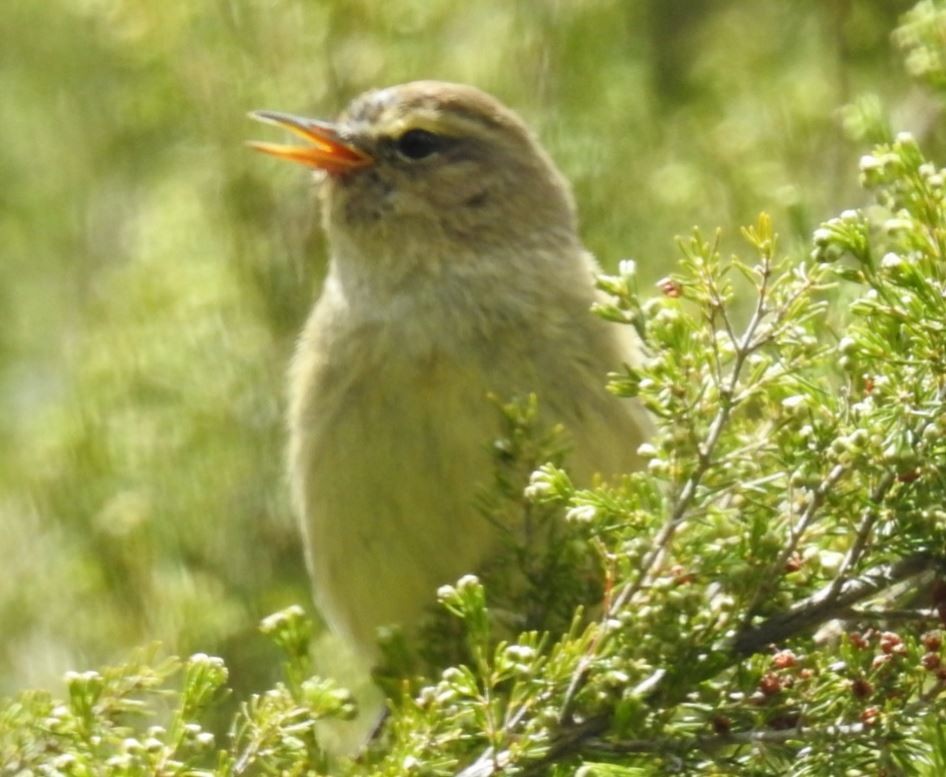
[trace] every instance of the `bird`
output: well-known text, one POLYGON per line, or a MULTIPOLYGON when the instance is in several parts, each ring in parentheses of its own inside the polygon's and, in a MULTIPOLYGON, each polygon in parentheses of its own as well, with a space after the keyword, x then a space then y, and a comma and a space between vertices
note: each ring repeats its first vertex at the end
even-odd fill
POLYGON ((653 430, 647 412, 637 400, 616 397, 605 389, 607 371, 641 362, 641 346, 630 329, 593 316, 597 263, 581 243, 572 188, 522 118, 494 97, 470 85, 424 80, 369 91, 356 97, 334 122, 271 111, 254 111, 251 116, 302 137, 305 145, 250 142, 258 151, 314 169, 329 254, 328 275, 301 333, 289 371, 288 467, 292 501, 300 523, 315 602, 330 627, 365 661, 378 660, 378 628, 394 625, 410 629, 434 602, 436 589, 480 568, 496 552, 501 532, 475 505, 477 489, 489 484, 495 467, 489 444, 500 432, 500 416, 489 397, 537 396, 542 422, 561 425, 570 440, 569 472, 581 483, 596 475, 615 476, 643 466, 637 449, 653 430))

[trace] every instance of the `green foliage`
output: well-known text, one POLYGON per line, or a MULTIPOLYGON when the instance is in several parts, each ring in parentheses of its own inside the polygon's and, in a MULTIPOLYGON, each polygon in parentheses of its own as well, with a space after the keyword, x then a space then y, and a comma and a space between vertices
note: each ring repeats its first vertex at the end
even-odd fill
POLYGON ((298 608, 289 608, 268 618, 261 627, 286 652, 283 667, 287 681, 242 703, 232 721, 226 747, 218 748, 215 736, 199 722, 201 716, 224 697, 228 671, 221 659, 197 653, 182 663, 172 659, 152 667, 154 656, 145 654, 102 672, 69 673, 66 678, 68 701, 60 702, 43 693, 28 692, 5 708, 0 719, 0 762, 4 774, 39 774, 74 777, 93 775, 173 775, 205 777, 215 774, 271 773, 300 774, 325 760, 312 732, 317 721, 330 717, 349 718, 355 713, 350 695, 329 681, 309 677, 298 679, 307 667, 311 625, 298 608))
MULTIPOLYGON (((491 774, 939 774, 945 769, 943 638, 946 586, 946 172, 928 159, 943 154, 933 98, 918 97, 916 134, 893 134, 885 110, 903 86, 885 75, 885 40, 897 8, 878 3, 716 4, 550 4, 291 4, 152 8, 138 3, 16 3, 4 20, 4 85, 16 106, 0 159, 6 178, 0 326, 0 427, 11 442, 0 454, 5 574, 0 585, 0 681, 11 690, 156 637, 184 656, 203 645, 227 660, 196 653, 182 662, 142 651, 109 670, 67 673, 62 694, 25 691, 0 706, 0 775, 491 774), (609 378, 614 394, 640 397, 658 421, 659 433, 642 448, 648 470, 583 490, 570 480, 562 441, 536 427, 535 399, 501 405, 508 432, 497 443, 496 489, 478 496, 488 520, 521 514, 551 540, 539 557, 513 538, 494 566, 442 588, 431 640, 420 650, 389 634, 384 682, 391 710, 382 732, 357 761, 327 756, 320 723, 354 716, 352 695, 318 674, 319 632, 297 605, 264 620, 262 629, 283 654, 281 680, 264 639, 246 634, 262 613, 309 596, 281 481, 282 370, 319 270, 305 259, 321 247, 307 200, 287 216, 238 147, 244 131, 233 117, 254 106, 330 111, 365 86, 430 74, 477 82, 522 107, 576 183, 591 246, 632 245, 646 258, 660 256, 666 235, 698 223, 742 223, 758 206, 771 210, 786 233, 780 241, 767 215, 743 231, 744 249, 732 256, 727 232, 681 239, 679 262, 608 263, 599 315, 639 332, 647 359, 609 378), (863 195, 853 190, 855 152, 838 140, 832 111, 843 102, 842 123, 852 139, 877 145, 859 161, 863 195), (466 45, 417 56, 417 33, 460 36, 466 45), (511 563, 527 574, 525 591, 503 577, 511 563)), ((944 86, 942 4, 921 1, 893 35, 911 71, 941 97, 944 86)))
MULTIPOLYGON (((613 391, 642 398, 658 420, 659 432, 645 448, 649 468, 610 488, 577 489, 559 465, 547 464, 534 471, 524 497, 531 505, 555 507, 564 522, 579 525, 606 581, 599 613, 585 619, 579 612, 565 633, 529 631, 497 642, 492 633, 488 588, 471 575, 439 591, 440 604, 462 627, 469 661, 402 685, 383 734, 358 761, 334 763, 334 774, 549 774, 755 774, 920 773, 945 757, 928 746, 946 708, 942 621, 946 614, 946 341, 945 174, 925 160, 912 137, 904 134, 861 160, 862 177, 876 204, 829 221, 816 232, 810 258, 784 258, 767 215, 742 232, 753 258, 722 257, 718 238, 682 240, 680 270, 659 283, 659 295, 642 300, 632 262, 600 281, 614 301, 602 311, 639 328, 647 356, 641 368, 614 377, 613 391), (853 300, 831 332, 824 294, 833 282, 849 285, 853 300), (734 316, 734 281, 740 277, 752 284, 755 302, 742 324, 734 316)), ((285 652, 285 683, 249 699, 236 714, 228 744, 217 749, 196 718, 219 694, 227 676, 221 660, 198 654, 184 663, 181 689, 167 706, 169 725, 141 727, 125 721, 150 711, 175 664, 152 670, 143 661, 103 673, 70 674, 66 704, 30 692, 6 707, 0 741, 14 772, 44 764, 56 774, 86 774, 97 763, 116 774, 319 773, 329 765, 317 739, 316 720, 353 715, 350 695, 310 673, 311 625, 295 606, 266 619, 262 627, 285 652)), ((512 425, 504 451, 535 452, 528 443, 535 403, 504 408, 512 425)))
POLYGON ((904 50, 907 70, 915 77, 921 79, 934 88, 940 91, 946 90, 946 58, 944 58, 943 42, 946 37, 946 21, 942 13, 941 4, 932 0, 923 0, 905 14, 894 36, 897 43, 904 50))
POLYGON ((326 116, 366 88, 425 76, 475 82, 524 113, 576 187, 587 242, 611 268, 622 251, 634 251, 646 280, 668 272, 667 237, 700 224, 741 224, 765 207, 783 226, 786 244, 802 244, 819 219, 856 196, 845 170, 857 153, 839 137, 834 110, 868 85, 896 109, 904 98, 886 38, 904 1, 781 4, 678 2, 511 3, 396 0, 379 5, 336 0, 157 4, 143 0, 13 0, 0 19, 4 127, 0 259, 0 509, 5 528, 0 596, 0 692, 51 684, 69 666, 115 661, 125 649, 156 639, 182 655, 205 649, 226 657, 244 691, 275 679, 246 625, 309 594, 282 478, 284 369, 322 270, 323 242, 305 176, 246 153, 247 110, 267 107, 326 116))

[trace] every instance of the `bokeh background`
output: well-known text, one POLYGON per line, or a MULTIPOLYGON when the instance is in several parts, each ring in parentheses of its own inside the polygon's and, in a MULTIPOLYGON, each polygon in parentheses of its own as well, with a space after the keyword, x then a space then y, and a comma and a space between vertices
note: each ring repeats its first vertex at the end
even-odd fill
POLYGON ((5 0, 0 18, 0 663, 0 695, 25 687, 54 687, 64 669, 95 666, 157 639, 171 652, 207 651, 225 657, 237 689, 262 688, 277 666, 257 628, 260 617, 292 602, 308 603, 308 589, 282 471, 283 370, 324 268, 326 254, 307 172, 246 151, 243 139, 275 136, 246 119, 246 111, 261 107, 329 117, 363 89, 422 77, 467 81, 495 93, 526 116, 576 187, 586 241, 606 267, 634 256, 651 282, 674 267, 674 235, 723 225, 725 245, 738 247, 738 226, 769 210, 788 250, 801 250, 818 221, 865 200, 857 185, 856 160, 890 114, 892 126, 930 135, 936 126, 930 103, 906 75, 889 35, 908 3, 895 0, 520 0, 386 0, 209 0, 199 3, 157 3, 149 0, 5 0))

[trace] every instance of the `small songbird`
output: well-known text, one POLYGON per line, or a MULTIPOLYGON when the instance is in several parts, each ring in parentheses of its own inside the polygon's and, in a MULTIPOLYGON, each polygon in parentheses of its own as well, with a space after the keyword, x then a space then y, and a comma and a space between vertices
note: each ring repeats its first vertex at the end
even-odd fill
POLYGON ((369 662, 374 655, 378 627, 397 624, 410 628, 434 598, 437 587, 478 569, 497 549, 500 531, 473 504, 477 489, 491 482, 494 466, 489 444, 500 432, 500 416, 489 394, 506 399, 536 393, 543 420, 563 425, 570 437, 569 469, 579 481, 639 468, 638 448, 651 431, 648 417, 637 401, 615 398, 604 389, 606 373, 640 357, 630 328, 607 324, 593 315, 595 262, 580 242, 571 188, 520 118, 494 98, 470 86, 423 80, 363 94, 333 123, 263 111, 251 115, 302 136, 309 146, 251 143, 256 149, 318 170, 323 221, 330 247, 330 264, 323 288, 299 340, 291 370, 289 423, 291 483, 317 602, 329 624, 369 662))

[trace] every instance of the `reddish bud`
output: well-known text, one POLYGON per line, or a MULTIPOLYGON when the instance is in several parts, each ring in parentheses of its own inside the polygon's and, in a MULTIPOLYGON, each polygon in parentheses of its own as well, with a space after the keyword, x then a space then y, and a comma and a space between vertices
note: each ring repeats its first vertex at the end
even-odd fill
POLYGON ((860 650, 867 649, 869 646, 867 635, 863 635, 859 632, 850 632, 848 635, 848 639, 853 647, 860 650))
POLYGON ((786 572, 790 573, 798 571, 803 565, 803 560, 800 554, 796 551, 794 551, 787 560, 784 567, 786 572))
POLYGON ((671 278, 664 278, 657 283, 658 287, 665 296, 672 298, 677 298, 681 296, 682 292, 682 287, 680 283, 671 278))
POLYGON ((769 722, 769 726, 774 730, 784 730, 797 728, 800 722, 800 714, 796 711, 788 711, 783 714, 773 717, 769 722))
POLYGON ((724 715, 715 715, 711 721, 713 729, 717 735, 725 735, 731 732, 732 720, 728 717, 724 715))
POLYGON ((893 632, 886 631, 881 634, 879 641, 879 646, 884 653, 889 655, 894 654, 900 654, 904 653, 906 649, 900 636, 893 632))
POLYGON ((675 565, 671 568, 670 572, 673 578, 674 585, 681 585, 693 582, 696 576, 691 572, 688 572, 682 565, 675 565))
POLYGON ((934 671, 940 667, 942 662, 940 655, 937 653, 927 653, 921 657, 921 663, 924 668, 929 671, 934 671))
POLYGON ((874 691, 874 687, 870 682, 863 678, 857 678, 851 682, 851 691, 855 698, 863 700, 871 696, 874 691))
POLYGON ((794 653, 788 649, 778 651, 773 657, 772 662, 773 666, 779 669, 783 669, 792 667, 796 665, 797 659, 794 653))
POLYGON ((759 690, 766 696, 771 696, 779 693, 782 689, 782 682, 778 675, 770 672, 764 675, 759 682, 759 690))
POLYGON ((860 718, 861 722, 868 727, 874 726, 878 722, 881 713, 879 708, 875 706, 871 706, 862 711, 860 718))
POLYGON ((939 631, 928 631, 921 636, 921 642, 926 650, 933 652, 940 651, 942 644, 942 633, 939 631))

